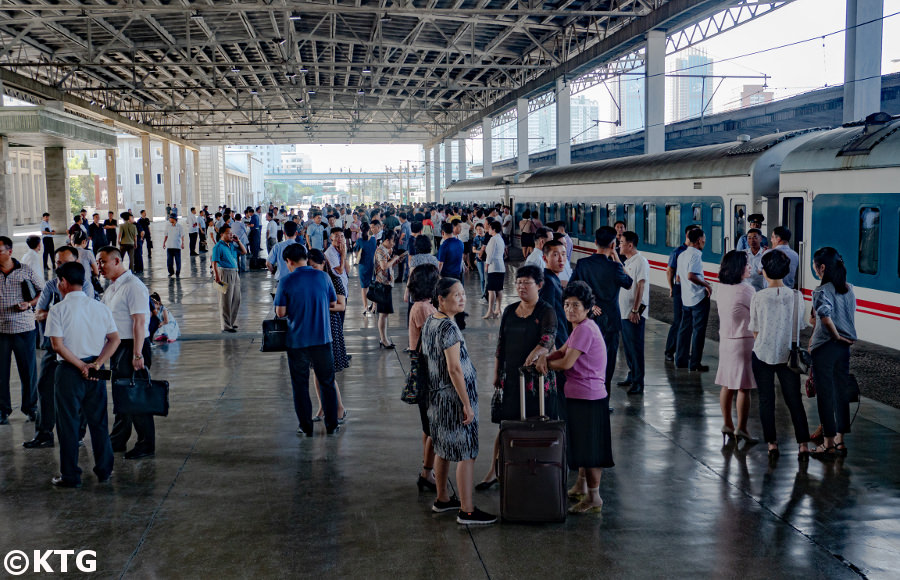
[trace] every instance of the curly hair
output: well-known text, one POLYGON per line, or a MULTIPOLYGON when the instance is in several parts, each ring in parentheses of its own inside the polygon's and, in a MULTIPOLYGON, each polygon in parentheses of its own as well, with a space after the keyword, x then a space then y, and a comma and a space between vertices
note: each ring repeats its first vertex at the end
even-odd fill
POLYGON ((538 285, 542 284, 544 280, 543 272, 539 267, 532 265, 523 265, 516 272, 515 279, 524 278, 530 278, 538 285))
POLYGON ((407 286, 411 298, 413 302, 432 299, 440 277, 437 266, 430 264, 422 264, 414 269, 410 275, 407 286))
POLYGON ((583 306, 587 312, 591 310, 595 303, 594 295, 589 285, 582 281, 574 281, 569 283, 563 291, 563 301, 569 298, 576 298, 583 306))

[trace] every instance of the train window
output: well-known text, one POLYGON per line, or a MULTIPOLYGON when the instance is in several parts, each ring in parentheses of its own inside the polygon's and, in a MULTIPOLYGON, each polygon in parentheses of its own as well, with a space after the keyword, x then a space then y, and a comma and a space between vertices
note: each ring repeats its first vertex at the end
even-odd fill
POLYGON ((723 220, 723 210, 721 204, 714 204, 711 206, 712 214, 712 222, 717 223, 721 223, 723 220))
POLYGON ((666 245, 669 247, 676 247, 680 246, 682 242, 681 221, 681 209, 680 204, 666 204, 665 210, 666 218, 666 245))
POLYGON ((626 231, 636 232, 636 215, 635 204, 624 204, 624 218, 626 229, 626 231))
POLYGON ((605 225, 604 220, 603 207, 597 204, 593 204, 593 221, 592 230, 588 236, 593 242, 593 233, 602 226, 605 225))
POLYGON ((644 243, 651 246, 656 245, 656 204, 648 203, 643 204, 644 216, 644 243))
POLYGON ((723 210, 721 204, 711 204, 711 221, 712 221, 710 234, 711 236, 711 252, 715 254, 723 254, 723 227, 722 223, 723 219, 723 210))
POLYGON ((547 216, 545 221, 554 221, 558 219, 559 213, 559 209, 560 205, 557 203, 553 203, 549 208, 549 212, 547 216))
POLYGON ((614 225, 617 220, 617 213, 616 204, 606 204, 607 216, 607 225, 614 228, 614 225))
POLYGON ((859 259, 859 272, 866 274, 876 274, 878 270, 878 247, 880 227, 880 209, 876 207, 862 207, 860 210, 860 218, 859 259))
POLYGON ((702 204, 692 204, 692 221, 697 222, 702 222, 702 204))
POLYGON ((587 221, 586 214, 586 209, 585 204, 579 204, 576 206, 577 210, 577 215, 575 221, 577 236, 579 237, 587 235, 586 226, 587 221))
POLYGON ((746 225, 747 225, 746 220, 747 216, 746 213, 746 205, 742 204, 735 205, 733 230, 735 247, 736 247, 738 241, 745 235, 747 230, 746 225))

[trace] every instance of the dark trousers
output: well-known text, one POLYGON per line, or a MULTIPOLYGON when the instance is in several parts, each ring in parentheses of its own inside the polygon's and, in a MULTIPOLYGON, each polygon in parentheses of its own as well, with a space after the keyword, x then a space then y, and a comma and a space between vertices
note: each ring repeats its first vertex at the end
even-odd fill
POLYGON ((267 238, 266 242, 267 254, 271 252, 272 248, 277 242, 275 238, 267 238))
POLYGON ((682 317, 679 328, 676 352, 676 366, 681 367, 697 368, 701 363, 706 337, 706 332, 710 310, 710 300, 708 296, 696 305, 682 308, 682 317))
POLYGON ((169 274, 180 274, 181 268, 181 257, 182 249, 167 249, 167 268, 169 274))
POLYGON ((48 347, 44 352, 40 366, 40 373, 37 385, 39 404, 36 425, 36 437, 41 438, 52 438, 52 433, 56 424, 55 399, 55 375, 58 364, 55 351, 48 347))
POLYGON ((681 295, 681 288, 680 284, 675 284, 672 291, 673 311, 673 321, 668 333, 665 348, 665 354, 674 357, 676 352, 678 334, 682 318, 682 311, 683 307, 681 295))
MULTIPOLYGON (((112 449, 121 451, 125 450, 132 431, 132 424, 137 434, 137 440, 134 449, 151 452, 155 452, 155 427, 153 415, 145 414, 133 415, 120 413, 115 415, 114 423, 110 435, 112 449)), ((132 364, 133 356, 133 339, 123 339, 110 361, 114 380, 121 377, 131 377, 135 371, 132 364)), ((142 354, 145 367, 149 369, 151 365, 151 351, 149 338, 145 338, 142 350, 142 354)))
POLYGON ((10 379, 12 358, 14 355, 21 383, 21 409, 26 415, 35 412, 37 405, 37 374, 35 344, 37 329, 25 332, 12 334, 0 333, 0 414, 10 415, 12 411, 10 392, 10 379))
POLYGON ((608 393, 611 393, 611 389, 612 379, 615 372, 618 348, 619 348, 619 330, 607 330, 601 332, 606 345, 607 361, 607 365, 605 373, 605 383, 608 393))
POLYGON ((309 394, 309 370, 311 365, 320 386, 325 426, 328 431, 332 431, 337 425, 337 394, 335 386, 335 378, 333 354, 331 344, 326 344, 296 349, 288 348, 287 353, 292 386, 295 411, 298 418, 300 429, 307 433, 311 433, 313 428, 311 400, 309 394))
POLYGON ((624 348, 626 360, 629 370, 627 379, 635 385, 643 386, 645 374, 645 320, 642 316, 639 323, 635 324, 627 319, 623 320, 622 340, 624 348))
POLYGON ((775 390, 774 381, 777 374, 784 400, 790 412, 797 442, 802 443, 809 441, 809 428, 800 390, 800 376, 787 368, 787 364, 772 365, 761 362, 753 352, 752 357, 752 369, 757 385, 759 399, 760 417, 763 428, 764 440, 768 443, 777 443, 775 420, 775 390))
POLYGON ((54 257, 55 249, 53 238, 48 236, 42 238, 43 250, 43 267, 52 271, 55 267, 54 257))
POLYGON ((850 385, 849 370, 850 346, 833 340, 818 347, 811 353, 813 361, 814 376, 817 392, 817 402, 819 418, 822 423, 824 436, 833 437, 838 433, 844 434, 851 432, 850 414, 850 399, 852 394, 850 385))
POLYGON ((197 249, 198 233, 189 233, 189 250, 191 256, 197 254, 197 249))
POLYGON ((134 252, 134 267, 133 272, 140 273, 144 271, 143 249, 144 243, 142 239, 138 237, 134 252))
MULTIPOLYGON (((78 369, 69 363, 63 362, 58 365, 55 373, 56 391, 56 424, 60 458, 60 470, 63 480, 77 483, 81 481, 81 470, 78 466, 78 456, 79 428, 83 414, 91 435, 91 441, 95 462, 94 472, 101 479, 105 479, 112 471, 114 461, 112 447, 108 433, 107 394, 105 381, 95 381, 84 379, 78 369)), ((93 359, 82 359, 87 362, 93 359)))
POLYGON ((134 272, 135 268, 135 245, 131 244, 126 244, 122 243, 120 249, 123 255, 127 255, 129 259, 129 269, 134 272))
POLYGON ((249 242, 250 246, 249 249, 251 257, 255 258, 259 257, 259 253, 261 248, 261 233, 257 228, 251 230, 249 234, 249 242))
POLYGON ((565 394, 565 387, 566 379, 564 371, 557 371, 556 374, 557 383, 556 406, 557 418, 564 421, 567 420, 567 404, 565 394))

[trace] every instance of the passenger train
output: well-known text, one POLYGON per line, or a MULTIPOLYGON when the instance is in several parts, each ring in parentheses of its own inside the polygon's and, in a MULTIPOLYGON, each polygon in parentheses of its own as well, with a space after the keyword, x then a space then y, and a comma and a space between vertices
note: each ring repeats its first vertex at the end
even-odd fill
POLYGON ((503 203, 513 208, 515 228, 524 210, 536 211, 542 223, 564 220, 575 245, 573 260, 595 252, 594 230, 621 220, 640 236, 639 248, 651 264, 651 283, 666 288, 665 272, 669 253, 683 242, 685 226, 698 223, 708 235, 703 255, 706 278, 716 283, 719 262, 747 230, 747 216, 756 212, 765 215, 764 233, 781 224, 792 230, 792 245, 802 258, 797 284, 808 301, 818 282, 812 268, 812 256, 817 247, 834 246, 843 256, 858 301, 857 328, 859 339, 900 350, 900 118, 878 112, 863 121, 836 128, 786 132, 754 138, 742 137, 738 142, 556 167, 547 167, 506 176, 465 180, 452 184, 443 191, 443 203, 503 203))

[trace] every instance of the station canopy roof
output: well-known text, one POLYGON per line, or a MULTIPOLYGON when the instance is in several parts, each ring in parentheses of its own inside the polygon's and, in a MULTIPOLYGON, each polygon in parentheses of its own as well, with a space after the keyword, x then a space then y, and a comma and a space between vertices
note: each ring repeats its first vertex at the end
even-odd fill
POLYGON ((0 4, 0 74, 7 89, 22 78, 78 98, 96 112, 102 110, 192 143, 430 143, 551 70, 562 68, 606 39, 654 12, 730 2, 702 0, 330 0, 245 0, 230 2, 179 0, 8 0, 0 4))

